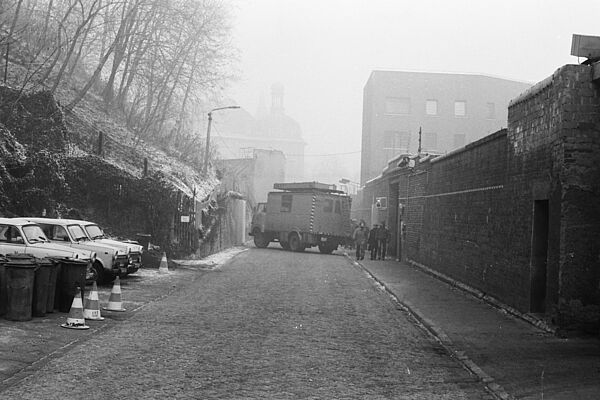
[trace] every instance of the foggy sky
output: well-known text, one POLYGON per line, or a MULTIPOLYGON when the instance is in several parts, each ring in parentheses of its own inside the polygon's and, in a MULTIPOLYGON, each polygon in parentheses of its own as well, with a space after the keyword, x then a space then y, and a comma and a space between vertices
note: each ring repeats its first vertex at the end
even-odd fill
MULTIPOLYGON (((362 102, 363 87, 373 69, 479 73, 533 83, 542 80, 564 64, 577 63, 577 58, 570 56, 571 37, 573 33, 599 35, 600 0, 561 1, 557 0, 427 1, 375 0, 231 0, 234 10, 234 45, 240 50, 240 79, 232 85, 227 95, 255 115, 261 93, 270 105, 270 85, 277 81, 285 85, 285 113, 300 123, 307 146, 305 150, 307 164, 322 160, 348 166, 346 177, 358 181, 360 166, 360 153, 344 155, 337 158, 312 156, 333 153, 358 152, 361 146, 362 102)), ((310 180, 332 180, 310 175, 310 180)))

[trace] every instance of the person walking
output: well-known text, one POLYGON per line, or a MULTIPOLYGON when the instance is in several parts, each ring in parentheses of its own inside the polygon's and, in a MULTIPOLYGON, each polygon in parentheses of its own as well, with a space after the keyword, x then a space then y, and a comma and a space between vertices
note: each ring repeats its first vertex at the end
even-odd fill
POLYGON ((380 226, 377 231, 377 258, 380 260, 385 260, 386 256, 387 244, 390 238, 390 234, 389 230, 385 227, 385 222, 382 222, 380 226))
POLYGON ((374 224, 372 229, 370 230, 368 238, 368 248, 370 251, 370 260, 375 260, 377 256, 378 250, 378 233, 379 229, 377 224, 374 224))
POLYGON ((365 222, 361 219, 359 226, 354 230, 352 238, 354 239, 356 248, 356 260, 360 260, 364 259, 365 247, 367 242, 368 234, 368 230, 365 226, 365 222))

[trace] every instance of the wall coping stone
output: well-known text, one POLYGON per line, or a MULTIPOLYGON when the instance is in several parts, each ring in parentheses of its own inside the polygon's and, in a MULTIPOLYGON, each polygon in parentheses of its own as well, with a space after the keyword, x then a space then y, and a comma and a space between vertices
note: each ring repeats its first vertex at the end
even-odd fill
POLYGON ((499 130, 476 141, 470 143, 463 147, 454 150, 444 155, 442 155, 431 160, 432 164, 451 158, 461 153, 469 151, 473 149, 489 142, 495 140, 500 137, 507 135, 507 130, 508 129, 504 128, 499 130))

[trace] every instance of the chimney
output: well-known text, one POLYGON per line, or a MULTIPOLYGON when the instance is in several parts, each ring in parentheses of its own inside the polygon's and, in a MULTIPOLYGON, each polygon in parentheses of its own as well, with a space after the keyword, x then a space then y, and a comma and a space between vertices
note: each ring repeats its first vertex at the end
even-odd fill
POLYGON ((274 83, 271 88, 272 101, 271 108, 271 114, 283 114, 284 112, 283 100, 284 92, 284 86, 280 83, 274 83))

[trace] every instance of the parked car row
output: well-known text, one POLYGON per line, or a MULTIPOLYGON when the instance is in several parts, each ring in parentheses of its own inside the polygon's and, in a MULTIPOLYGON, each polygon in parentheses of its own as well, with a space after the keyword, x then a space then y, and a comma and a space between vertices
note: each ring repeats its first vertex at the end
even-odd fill
POLYGON ((88 262, 88 271, 86 280, 101 283, 110 282, 117 276, 124 276, 137 271, 141 266, 143 247, 135 242, 129 241, 123 242, 107 238, 102 230, 97 224, 87 221, 67 219, 58 219, 29 217, 19 218, 0 218, 0 254, 27 253, 39 258, 48 257, 65 257, 83 260, 88 262))

